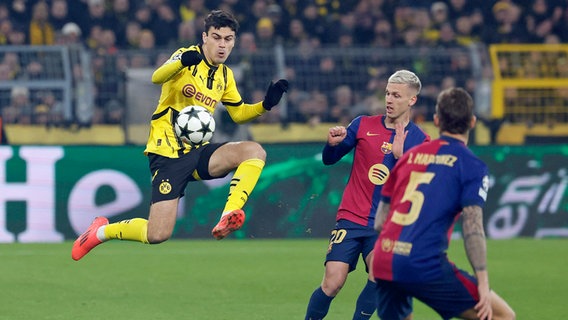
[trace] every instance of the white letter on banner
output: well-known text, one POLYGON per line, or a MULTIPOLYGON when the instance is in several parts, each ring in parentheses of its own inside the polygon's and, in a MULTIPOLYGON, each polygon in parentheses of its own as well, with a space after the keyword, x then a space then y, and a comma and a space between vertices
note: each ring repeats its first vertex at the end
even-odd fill
POLYGON ((6 160, 12 157, 12 149, 0 148, 0 242, 13 242, 15 237, 6 231, 6 201, 25 201, 27 205, 26 220, 26 229, 18 237, 18 242, 61 242, 65 238, 55 229, 55 163, 65 155, 62 147, 20 147, 20 157, 26 161, 26 174, 27 182, 22 182, 6 183, 6 160))
POLYGON ((106 169, 93 172, 85 176, 79 180, 71 192, 69 199, 68 211, 70 223, 77 235, 84 232, 89 226, 95 217, 100 216, 104 216, 109 217, 115 215, 122 214, 140 204, 142 200, 142 195, 136 183, 128 176, 122 172, 106 169), (116 199, 112 202, 101 205, 96 205, 96 194, 98 189, 104 186, 112 187, 116 195, 116 199))

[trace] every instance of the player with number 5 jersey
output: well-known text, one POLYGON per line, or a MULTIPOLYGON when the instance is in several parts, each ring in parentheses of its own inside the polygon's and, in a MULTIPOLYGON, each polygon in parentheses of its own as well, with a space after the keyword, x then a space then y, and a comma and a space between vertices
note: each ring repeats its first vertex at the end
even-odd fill
POLYGON ((473 100, 467 92, 459 87, 443 90, 438 97, 434 122, 440 130, 440 138, 417 146, 406 152, 395 166, 383 188, 374 228, 381 233, 374 248, 373 272, 377 283, 377 313, 381 319, 410 319, 412 315, 412 298, 416 298, 432 308, 444 319, 458 317, 464 319, 515 319, 514 312, 503 299, 490 289, 487 269, 485 237, 482 218, 482 210, 488 194, 489 182, 487 166, 467 148, 468 132, 474 127, 473 100), (454 224, 461 213, 462 219, 462 230, 466 253, 475 275, 458 268, 449 260, 446 254, 454 224))

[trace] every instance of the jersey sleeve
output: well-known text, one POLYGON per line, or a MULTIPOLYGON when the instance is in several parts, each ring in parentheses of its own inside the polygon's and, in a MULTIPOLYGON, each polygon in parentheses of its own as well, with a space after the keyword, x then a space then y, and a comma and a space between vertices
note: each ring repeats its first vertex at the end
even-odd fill
POLYGON ((228 112, 231 118, 235 123, 242 124, 250 121, 258 117, 266 112, 266 111, 262 105, 262 101, 254 104, 248 104, 242 103, 237 106, 225 105, 228 112))
POLYGON ((351 151, 355 147, 357 139, 357 133, 360 125, 361 117, 357 117, 351 122, 347 128, 347 134, 345 139, 338 145, 333 147, 326 143, 322 152, 322 160, 325 165, 329 165, 334 164, 351 151))
POLYGON ((461 202, 461 206, 464 207, 475 205, 483 207, 486 201, 489 187, 488 167, 479 159, 476 158, 467 165, 462 168, 463 172, 464 181, 462 181, 463 189, 461 202))
POLYGON ((255 119, 266 112, 266 111, 262 105, 262 101, 252 104, 244 103, 237 87, 233 72, 230 68, 225 66, 223 67, 224 77, 227 81, 226 88, 221 101, 226 108, 232 120, 240 125, 255 119))
POLYGON ((184 67, 181 62, 181 56, 183 52, 190 50, 198 50, 196 46, 193 46, 189 48, 181 48, 175 51, 166 62, 156 69, 152 75, 152 83, 157 84, 162 84, 168 81, 176 76, 184 67))

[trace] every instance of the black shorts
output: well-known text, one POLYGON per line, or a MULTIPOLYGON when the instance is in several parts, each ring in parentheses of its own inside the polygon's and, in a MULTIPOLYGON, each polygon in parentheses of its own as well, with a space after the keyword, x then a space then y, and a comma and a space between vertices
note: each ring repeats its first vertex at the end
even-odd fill
POLYGON ((180 156, 179 158, 170 158, 152 153, 148 154, 150 171, 152 176, 152 203, 179 198, 183 196, 186 186, 190 181, 207 180, 219 178, 226 176, 213 177, 209 174, 208 167, 210 158, 215 151, 226 143, 209 143, 180 156))

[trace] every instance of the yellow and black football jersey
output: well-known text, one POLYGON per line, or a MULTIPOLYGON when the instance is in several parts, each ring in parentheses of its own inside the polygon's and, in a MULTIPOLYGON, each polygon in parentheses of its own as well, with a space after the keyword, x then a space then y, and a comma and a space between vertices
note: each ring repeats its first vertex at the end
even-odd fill
POLYGON ((237 88, 232 70, 224 64, 217 66, 211 65, 205 58, 197 65, 185 67, 181 64, 181 54, 188 50, 197 50, 203 55, 201 46, 193 46, 186 48, 180 48, 161 66, 152 74, 152 83, 163 85, 157 108, 154 112, 151 119, 149 139, 146 146, 145 153, 153 153, 172 158, 178 158, 180 154, 189 152, 191 146, 184 143, 176 136, 173 123, 179 112, 185 107, 191 105, 197 105, 205 107, 213 114, 218 103, 224 103, 232 119, 237 123, 244 123, 257 117, 265 112, 261 102, 245 105, 237 88))

